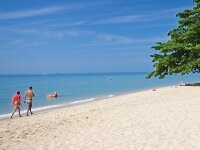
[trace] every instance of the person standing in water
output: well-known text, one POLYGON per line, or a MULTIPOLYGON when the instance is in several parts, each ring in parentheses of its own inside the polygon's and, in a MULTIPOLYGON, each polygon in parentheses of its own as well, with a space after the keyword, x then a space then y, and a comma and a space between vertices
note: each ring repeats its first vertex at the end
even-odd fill
POLYGON ((27 103, 27 115, 26 113, 27 117, 30 110, 31 116, 33 114, 31 110, 32 108, 32 101, 35 94, 34 93, 32 89, 32 87, 31 85, 27 91, 26 90, 25 97, 25 101, 23 101, 27 103))
POLYGON ((21 117, 22 117, 20 113, 21 100, 21 96, 19 91, 13 96, 12 101, 12 103, 14 107, 13 114, 12 112, 11 118, 11 120, 13 116, 17 109, 18 109, 19 115, 21 117))

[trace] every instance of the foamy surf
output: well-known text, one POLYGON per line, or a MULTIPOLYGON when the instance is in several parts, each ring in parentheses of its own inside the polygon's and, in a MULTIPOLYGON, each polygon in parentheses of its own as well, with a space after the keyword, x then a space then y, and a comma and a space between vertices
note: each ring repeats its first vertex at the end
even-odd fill
MULTIPOLYGON (((88 99, 77 101, 75 101, 70 103, 55 105, 47 106, 35 108, 32 109, 33 113, 35 110, 35 112, 40 111, 42 111, 50 109, 59 108, 60 107, 69 105, 82 103, 92 101, 96 99, 94 98, 90 98, 88 99)), ((7 113, 9 114, 2 114, 0 115, 0 119, 4 119, 10 117, 11 115, 11 113, 7 113)), ((27 110, 23 110, 22 109, 21 114, 25 114, 27 110)), ((18 115, 18 112, 17 112, 13 115, 16 116, 18 115)))
POLYGON ((87 102, 95 100, 95 98, 88 98, 90 99, 86 99, 84 100, 71 102, 70 104, 75 104, 87 102))
POLYGON ((6 118, 11 116, 11 112, 10 114, 4 114, 0 115, 0 119, 6 118))
MULTIPOLYGON (((66 104, 62 104, 58 105, 54 105, 41 107, 35 108, 32 109, 33 113, 35 111, 41 111, 51 109, 60 107, 65 105, 66 104)), ((0 119, 3 119, 11 116, 12 113, 7 113, 9 114, 4 114, 0 115, 0 119)), ((21 114, 25 114, 27 111, 28 110, 23 110, 22 109, 21 114)), ((17 116, 18 115, 18 111, 16 111, 14 115, 17 116)))

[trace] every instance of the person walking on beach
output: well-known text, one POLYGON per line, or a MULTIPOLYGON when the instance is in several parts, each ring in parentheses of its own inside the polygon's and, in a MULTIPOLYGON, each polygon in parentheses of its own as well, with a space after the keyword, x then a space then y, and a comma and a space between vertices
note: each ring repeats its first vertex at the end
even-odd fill
POLYGON ((27 117, 30 110, 31 116, 33 114, 31 110, 32 108, 32 101, 35 94, 34 93, 32 89, 32 87, 31 85, 27 91, 26 90, 25 97, 25 101, 23 101, 27 103, 27 115, 26 113, 27 117))
POLYGON ((20 113, 21 100, 21 96, 19 90, 12 98, 12 103, 14 107, 13 114, 12 112, 11 118, 11 120, 13 116, 17 109, 18 109, 19 115, 21 117, 22 117, 20 113))

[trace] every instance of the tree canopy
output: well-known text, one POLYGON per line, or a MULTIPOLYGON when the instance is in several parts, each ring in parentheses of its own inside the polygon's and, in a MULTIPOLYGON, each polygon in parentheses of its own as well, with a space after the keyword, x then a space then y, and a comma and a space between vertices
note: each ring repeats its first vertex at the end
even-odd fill
POLYGON ((178 74, 184 75, 189 73, 191 72, 195 73, 196 72, 200 72, 200 0, 194 0, 195 6, 191 9, 187 9, 182 12, 179 13, 175 16, 179 17, 178 26, 178 27, 170 31, 169 30, 168 36, 170 36, 170 40, 164 43, 160 42, 157 42, 152 48, 156 50, 157 51, 155 54, 151 55, 155 70, 148 74, 146 78, 150 78, 153 76, 161 78, 163 78, 167 75, 178 74))

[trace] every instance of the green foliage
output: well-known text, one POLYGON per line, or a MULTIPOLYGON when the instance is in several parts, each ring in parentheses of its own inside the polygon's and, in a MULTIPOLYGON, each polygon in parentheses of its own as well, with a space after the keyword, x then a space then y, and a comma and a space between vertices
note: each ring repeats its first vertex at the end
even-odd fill
POLYGON ((178 16, 180 18, 178 24, 179 24, 177 28, 172 30, 168 33, 168 37, 169 35, 171 39, 164 43, 161 42, 157 42, 152 48, 156 50, 158 52, 152 55, 151 55, 155 70, 152 72, 148 74, 146 78, 149 78, 153 76, 161 78, 163 78, 167 75, 178 74, 184 75, 189 73, 191 72, 195 73, 196 72, 200 72, 200 0, 194 0, 195 6, 190 10, 184 10, 184 11, 177 14, 177 18, 178 16))

